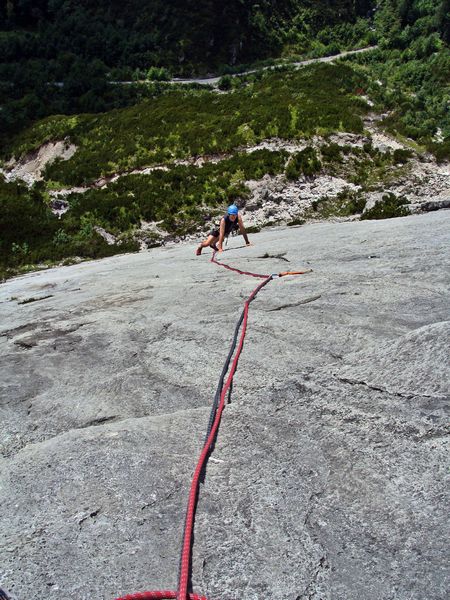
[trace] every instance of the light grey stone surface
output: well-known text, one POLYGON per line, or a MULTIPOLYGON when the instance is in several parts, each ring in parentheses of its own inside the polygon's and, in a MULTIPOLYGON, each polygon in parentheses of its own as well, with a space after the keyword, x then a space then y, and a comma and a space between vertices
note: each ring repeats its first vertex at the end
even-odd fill
MULTIPOLYGON (((195 532, 193 586, 212 600, 444 600, 448 591, 448 432, 450 305, 450 211, 444 211, 391 220, 320 224, 269 230, 250 237, 255 245, 245 249, 235 237, 219 259, 245 270, 267 272, 312 267, 312 274, 272 281, 251 305, 249 329, 231 397, 200 495, 195 532)), ((179 245, 31 274, 0 285, 0 418, 1 426, 0 491, 0 585, 22 600, 105 599, 145 589, 175 589, 187 493, 204 436, 214 391, 243 302, 258 281, 231 273, 194 254, 195 246, 179 245)))

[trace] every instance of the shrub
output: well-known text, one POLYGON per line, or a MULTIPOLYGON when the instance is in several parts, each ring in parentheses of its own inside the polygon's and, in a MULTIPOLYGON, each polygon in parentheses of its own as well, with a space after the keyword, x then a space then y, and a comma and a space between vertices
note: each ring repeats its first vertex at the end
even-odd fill
POLYGON ((2 233, 0 241, 0 261, 8 262, 9 258, 16 264, 22 264, 26 256, 31 256, 33 252, 43 244, 49 242, 55 233, 58 225, 56 218, 47 206, 41 193, 37 187, 30 190, 25 186, 17 183, 8 183, 0 176, 0 229, 2 233))
POLYGON ((73 157, 66 161, 56 161, 47 167, 44 178, 70 185, 78 185, 112 173, 213 152, 229 152, 250 139, 257 141, 275 135, 288 139, 312 135, 319 131, 324 134, 342 130, 358 133, 364 129, 360 115, 367 110, 353 94, 355 88, 364 86, 364 76, 345 65, 318 64, 309 66, 296 72, 287 72, 282 77, 276 73, 265 73, 264 77, 247 88, 237 89, 231 94, 218 95, 207 90, 173 89, 153 92, 155 97, 125 109, 114 110, 100 115, 81 115, 77 117, 56 117, 39 122, 10 143, 9 152, 18 155, 38 147, 45 140, 66 138, 78 148, 73 157))
POLYGON ((347 213, 351 215, 354 214, 359 214, 363 213, 366 203, 365 198, 361 195, 357 193, 353 193, 350 198, 345 208, 347 213))
POLYGON ((362 214, 361 219, 363 220, 368 219, 382 219, 406 216, 411 213, 405 206, 408 202, 407 198, 404 196, 397 197, 394 193, 389 192, 388 194, 383 195, 382 200, 376 203, 373 207, 362 214))
POLYGON ((170 81, 170 74, 165 68, 161 67, 160 68, 156 67, 150 67, 148 71, 147 72, 146 77, 148 80, 155 81, 170 81))
POLYGON ((363 149, 365 153, 371 154, 373 151, 373 147, 371 139, 370 141, 363 144, 363 149))
POLYGON ((404 164, 413 156, 413 152, 411 150, 407 149, 395 149, 393 153, 393 160, 394 164, 404 164))
POLYGON ((225 75, 220 78, 218 85, 218 88, 223 91, 227 91, 233 88, 233 78, 229 75, 225 75))
POLYGON ((298 218, 294 218, 294 219, 288 222, 287 225, 288 226, 297 226, 302 225, 306 223, 306 220, 304 219, 298 218))
POLYGON ((0 271, 4 277, 13 275, 26 265, 35 265, 44 261, 59 261, 67 257, 79 256, 89 258, 97 258, 121 252, 138 250, 138 244, 130 240, 120 246, 109 246, 93 229, 93 224, 96 224, 96 216, 88 212, 77 215, 75 210, 73 214, 67 213, 59 220, 48 207, 39 185, 35 185, 30 191, 26 186, 15 183, 7 183, 0 177, 0 229, 2 233, 0 241, 0 271))
POLYGON ((249 192, 245 185, 245 180, 260 179, 267 173, 272 175, 283 172, 287 153, 259 150, 254 152, 238 154, 229 159, 223 160, 218 163, 207 163, 200 167, 181 165, 174 167, 168 171, 156 170, 147 175, 130 175, 119 179, 104 189, 93 189, 81 194, 73 195, 68 198, 71 208, 61 219, 66 231, 77 232, 86 230, 88 234, 93 225, 99 225, 116 234, 131 229, 143 219, 150 221, 163 221, 166 229, 171 233, 194 231, 203 218, 203 207, 217 207, 247 196, 249 192))
POLYGON ((298 179, 302 174, 309 177, 320 171, 322 166, 320 161, 317 156, 316 152, 311 146, 301 151, 292 155, 287 165, 285 173, 287 178, 290 180, 298 179))
MULTIPOLYGON (((445 139, 450 131, 450 113, 448 109, 448 83, 450 75, 450 51, 436 32, 436 16, 433 2, 414 2, 414 8, 409 12, 411 22, 401 30, 395 18, 384 16, 384 27, 391 32, 377 50, 364 55, 356 55, 347 59, 352 62, 358 62, 364 66, 364 72, 369 73, 372 81, 369 88, 369 94, 379 109, 390 112, 389 117, 383 120, 383 125, 388 131, 412 138, 435 153, 442 153, 441 143, 433 144, 433 136, 437 130, 442 131, 445 139)), ((384 8, 377 12, 378 18, 390 3, 384 3, 384 8)), ((399 4, 404 8, 408 3, 403 2, 399 4)))
POLYGON ((325 54, 331 56, 339 54, 341 51, 341 49, 337 43, 338 42, 332 42, 332 43, 325 47, 325 54))
POLYGON ((327 162, 342 162, 342 151, 340 146, 336 143, 331 143, 327 145, 323 145, 320 149, 323 160, 327 162))
POLYGON ((428 149, 435 154, 436 160, 440 163, 450 159, 450 137, 441 143, 428 143, 428 149))
POLYGON ((70 240, 70 236, 62 229, 58 229, 58 230, 54 236, 52 242, 55 246, 63 245, 67 244, 70 240))

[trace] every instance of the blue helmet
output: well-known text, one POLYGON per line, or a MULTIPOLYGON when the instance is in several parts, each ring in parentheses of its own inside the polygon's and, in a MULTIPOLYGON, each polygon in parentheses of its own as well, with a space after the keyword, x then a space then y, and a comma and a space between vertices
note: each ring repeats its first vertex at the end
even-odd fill
POLYGON ((238 213, 238 207, 235 205, 233 204, 228 207, 228 215, 237 215, 238 213))

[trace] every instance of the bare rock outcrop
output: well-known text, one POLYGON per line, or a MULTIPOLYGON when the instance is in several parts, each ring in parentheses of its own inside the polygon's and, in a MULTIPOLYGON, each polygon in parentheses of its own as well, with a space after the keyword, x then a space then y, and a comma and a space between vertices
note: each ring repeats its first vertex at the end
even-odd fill
POLYGON ((5 164, 5 168, 1 170, 7 181, 20 180, 31 186, 37 181, 42 180, 44 171, 47 165, 57 159, 68 160, 75 154, 77 147, 63 140, 53 142, 49 142, 40 146, 37 150, 26 155, 18 160, 12 158, 9 162, 5 164))
MULTIPOLYGON (((251 305, 248 333, 231 397, 200 493, 195 532, 193 587, 213 600, 310 599, 377 600, 381 598, 443 600, 450 586, 447 564, 449 530, 447 485, 449 372, 448 365, 450 287, 449 210, 389 220, 309 224, 300 228, 272 229, 250 237, 255 245, 247 249, 234 239, 220 260, 248 271, 271 273, 290 268, 313 268, 307 276, 272 280, 251 305)), ((194 245, 178 245, 40 272, 13 279, 0 286, 0 423, 0 506, 0 585, 20 600, 111 598, 136 591, 176 588, 181 535, 190 480, 204 437, 211 403, 242 303, 256 283, 209 263, 207 253, 196 258, 194 245)))

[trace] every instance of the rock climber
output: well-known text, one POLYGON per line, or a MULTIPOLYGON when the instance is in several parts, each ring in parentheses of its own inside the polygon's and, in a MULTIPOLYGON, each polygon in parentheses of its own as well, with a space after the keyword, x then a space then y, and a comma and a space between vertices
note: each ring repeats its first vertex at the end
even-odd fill
POLYGON ((208 237, 197 247, 196 256, 201 255, 203 248, 210 246, 214 251, 223 252, 223 240, 232 232, 238 229, 243 236, 247 246, 251 245, 240 214, 236 205, 233 204, 228 207, 227 214, 221 218, 219 227, 212 229, 208 237))

